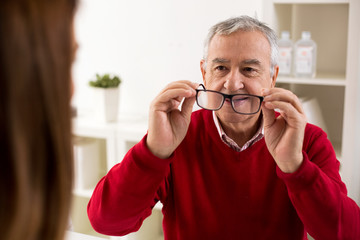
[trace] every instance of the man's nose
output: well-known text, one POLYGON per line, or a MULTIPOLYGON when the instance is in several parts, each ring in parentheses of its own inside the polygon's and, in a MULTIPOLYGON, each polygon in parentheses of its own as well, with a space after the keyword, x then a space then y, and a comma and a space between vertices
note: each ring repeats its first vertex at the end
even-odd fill
POLYGON ((233 70, 231 71, 230 71, 226 78, 224 85, 224 88, 231 92, 236 91, 240 89, 244 88, 244 86, 243 77, 239 71, 240 70, 233 70))

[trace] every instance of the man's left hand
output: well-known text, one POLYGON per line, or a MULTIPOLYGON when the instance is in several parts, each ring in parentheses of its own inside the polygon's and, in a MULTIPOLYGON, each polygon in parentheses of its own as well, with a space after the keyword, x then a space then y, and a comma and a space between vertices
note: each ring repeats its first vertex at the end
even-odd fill
POLYGON ((264 119, 264 132, 266 145, 269 151, 275 160, 279 168, 286 173, 293 173, 301 166, 303 159, 302 151, 305 127, 307 122, 306 117, 301 105, 300 101, 295 94, 287 90, 279 88, 273 88, 269 89, 263 89, 262 91, 264 98, 264 102, 262 106, 262 110, 264 119), (276 117, 275 113, 275 109, 280 112, 280 116, 276 117))

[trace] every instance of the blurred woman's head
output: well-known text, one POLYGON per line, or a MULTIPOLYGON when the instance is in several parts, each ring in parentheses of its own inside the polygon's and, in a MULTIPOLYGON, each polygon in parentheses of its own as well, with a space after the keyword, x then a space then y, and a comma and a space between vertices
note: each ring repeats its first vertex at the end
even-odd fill
POLYGON ((71 66, 74 56, 74 49, 75 45, 73 29, 73 21, 76 5, 76 0, 2 0, 0 4, 0 151, 2 165, 0 169, 0 230, 1 238, 7 240, 56 239, 62 239, 66 228, 71 199, 72 175, 71 115, 70 107, 71 91, 71 66))

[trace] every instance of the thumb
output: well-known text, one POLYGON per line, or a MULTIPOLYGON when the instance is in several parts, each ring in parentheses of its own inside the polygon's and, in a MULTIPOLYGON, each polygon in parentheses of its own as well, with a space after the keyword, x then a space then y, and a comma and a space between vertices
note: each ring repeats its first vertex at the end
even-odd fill
POLYGON ((266 108, 264 103, 263 102, 261 109, 262 107, 262 111, 264 122, 264 129, 265 129, 272 125, 274 122, 276 118, 275 111, 272 109, 270 109, 266 108))
POLYGON ((191 114, 193 109, 193 106, 195 102, 195 97, 190 97, 192 98, 185 98, 183 102, 181 107, 181 111, 187 118, 190 117, 191 114))

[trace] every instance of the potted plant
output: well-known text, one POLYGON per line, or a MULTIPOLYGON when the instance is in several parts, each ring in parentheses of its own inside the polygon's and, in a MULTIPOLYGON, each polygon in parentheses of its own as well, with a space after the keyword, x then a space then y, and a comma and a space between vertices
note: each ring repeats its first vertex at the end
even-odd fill
POLYGON ((116 75, 105 74, 101 75, 97 73, 95 79, 89 81, 89 85, 93 88, 94 92, 94 104, 95 118, 102 121, 108 122, 112 122, 117 120, 119 101, 119 89, 121 82, 121 78, 116 75))

